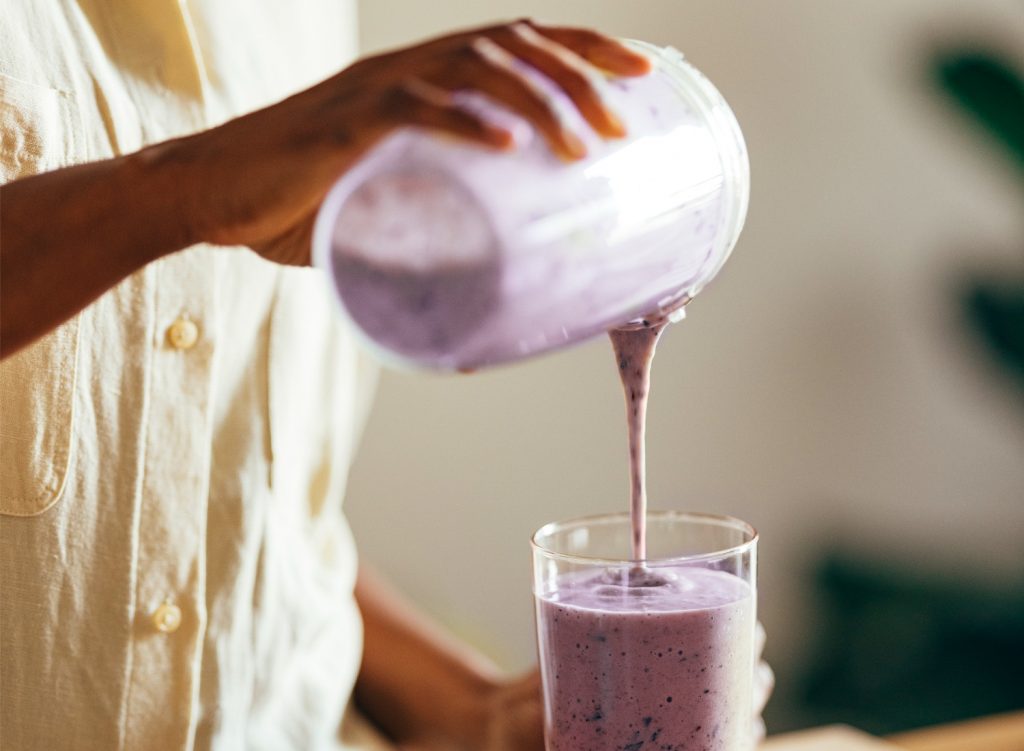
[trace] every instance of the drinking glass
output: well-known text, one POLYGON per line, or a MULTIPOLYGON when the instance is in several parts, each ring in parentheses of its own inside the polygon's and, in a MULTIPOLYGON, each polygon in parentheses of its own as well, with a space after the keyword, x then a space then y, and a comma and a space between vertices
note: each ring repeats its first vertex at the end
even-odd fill
POLYGON ((676 750, 748 751, 752 746, 751 730, 756 612, 756 532, 749 524, 731 517, 680 511, 654 511, 647 514, 648 559, 630 561, 631 537, 630 517, 625 512, 544 525, 532 538, 537 632, 543 686, 546 751, 651 751, 669 748, 676 750))

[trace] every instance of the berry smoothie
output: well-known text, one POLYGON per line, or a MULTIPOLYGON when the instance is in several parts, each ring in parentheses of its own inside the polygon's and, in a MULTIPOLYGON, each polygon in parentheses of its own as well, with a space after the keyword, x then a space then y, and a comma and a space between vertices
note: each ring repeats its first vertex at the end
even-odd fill
POLYGON ((683 566, 652 567, 578 571, 562 575, 549 593, 537 595, 537 621, 545 690, 547 751, 745 751, 749 749, 753 666, 754 599, 748 584, 728 572, 683 566))

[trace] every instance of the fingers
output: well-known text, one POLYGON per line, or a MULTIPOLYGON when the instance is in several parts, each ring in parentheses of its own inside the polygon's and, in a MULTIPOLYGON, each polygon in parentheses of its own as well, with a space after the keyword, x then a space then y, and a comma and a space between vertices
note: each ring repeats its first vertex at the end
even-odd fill
POLYGON ((487 37, 481 36, 467 41, 458 50, 438 60, 435 68, 422 76, 433 85, 449 90, 472 89, 485 94, 523 116, 543 134, 555 152, 564 158, 576 159, 586 155, 586 148, 579 136, 567 127, 552 100, 546 92, 516 68, 516 57, 487 37))
POLYGON ((615 75, 634 76, 646 74, 651 70, 651 61, 645 56, 632 50, 617 40, 592 30, 567 27, 558 27, 541 25, 525 19, 522 23, 528 25, 541 35, 572 51, 593 65, 615 75))
POLYGON ((766 643, 766 633, 762 624, 758 621, 756 625, 754 647, 758 662, 755 668, 753 686, 753 716, 752 732, 755 742, 759 742, 765 738, 765 725, 761 716, 775 686, 775 678, 773 670, 767 663, 760 659, 766 643))
POLYGON ((509 751, 544 749, 543 728, 543 711, 540 673, 535 670, 500 687, 495 697, 496 701, 491 707, 489 735, 489 743, 485 744, 486 749, 509 751))
POLYGON ((755 626, 754 647, 754 653, 759 658, 763 653, 766 642, 766 630, 760 621, 757 621, 755 626))
POLYGON ((766 738, 766 727, 761 717, 756 717, 753 723, 752 730, 752 739, 755 745, 759 744, 766 738))
POLYGON ((765 707, 774 687, 774 673, 768 665, 763 662, 756 666, 755 673, 753 705, 752 735, 756 744, 764 739, 766 734, 766 728, 762 715, 765 707))
POLYGON ((770 666, 764 662, 760 662, 755 669, 753 707, 756 715, 760 716, 764 709, 774 689, 775 683, 775 678, 774 673, 770 666))
POLYGON ((416 79, 409 80, 392 88, 382 98, 379 104, 380 114, 389 125, 414 125, 439 130, 487 146, 503 149, 513 146, 513 136, 509 131, 489 123, 476 115, 455 105, 447 93, 416 79))
POLYGON ((609 137, 620 137, 625 135, 625 128, 619 118, 605 103, 600 88, 603 82, 593 67, 573 51, 546 38, 527 23, 517 23, 503 28, 494 33, 493 39, 512 55, 533 67, 562 89, 597 133, 609 137))
POLYGON ((451 93, 460 90, 478 91, 508 107, 529 121, 546 139, 556 154, 570 161, 585 156, 587 150, 579 135, 567 126, 550 94, 523 71, 525 65, 536 70, 560 88, 595 132, 606 137, 622 137, 626 132, 618 116, 608 108, 601 94, 602 79, 597 67, 614 75, 641 75, 651 70, 650 60, 614 39, 591 30, 541 25, 528 20, 461 32, 431 40, 413 48, 382 54, 358 63, 349 70, 362 81, 407 81, 409 77, 436 87, 425 93, 402 83, 386 103, 389 124, 414 124, 435 128, 485 144, 502 147, 511 146, 511 135, 451 103, 451 93), (399 104, 409 106, 409 112, 400 112, 399 104))

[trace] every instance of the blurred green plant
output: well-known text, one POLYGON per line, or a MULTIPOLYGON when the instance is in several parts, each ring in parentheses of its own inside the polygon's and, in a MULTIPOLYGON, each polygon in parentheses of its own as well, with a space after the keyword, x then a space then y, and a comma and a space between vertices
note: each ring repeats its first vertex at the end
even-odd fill
MULTIPOLYGON (((806 671, 797 684, 800 724, 847 723, 881 734, 1023 707, 1024 699, 1024 580, 998 587, 985 583, 985 576, 964 571, 962 577, 940 576, 909 566, 883 562, 874 555, 832 549, 815 566, 819 628, 806 671)), ((1024 79, 1006 63, 984 51, 961 49, 941 52, 928 62, 933 83, 1005 157, 1020 175, 1024 200, 1024 79)), ((1002 369, 1024 390, 1024 277, 978 270, 957 290, 968 325, 1002 369)))
POLYGON ((810 669, 802 682, 802 700, 810 725, 844 721, 879 735, 1024 707, 1024 583, 995 585, 979 576, 951 577, 879 560, 873 556, 833 550, 822 560, 816 575, 821 624, 810 669))
MULTIPOLYGON (((1008 64, 984 51, 958 50, 940 54, 934 62, 934 77, 942 91, 955 101, 977 126, 989 135, 991 142, 1008 154, 1021 175, 1024 188, 1024 78, 1008 64)), ((961 293, 963 305, 970 325, 983 340, 997 361, 1016 377, 1020 386, 1024 387, 1024 279, 1006 280, 975 274, 961 293)))

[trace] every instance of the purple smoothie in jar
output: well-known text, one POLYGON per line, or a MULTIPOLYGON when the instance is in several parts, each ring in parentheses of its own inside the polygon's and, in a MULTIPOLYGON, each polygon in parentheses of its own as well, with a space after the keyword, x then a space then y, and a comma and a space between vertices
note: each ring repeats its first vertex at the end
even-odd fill
MULTIPOLYGON (((508 362, 577 343, 641 317, 670 310, 696 295, 719 270, 734 246, 745 217, 750 186, 746 147, 733 114, 710 82, 674 50, 631 41, 652 58, 653 72, 645 77, 600 81, 613 108, 630 131, 625 139, 603 140, 591 132, 571 106, 563 106, 566 122, 575 124, 589 149, 583 161, 566 165, 527 125, 493 103, 466 95, 466 106, 504 124, 516 120, 519 146, 513 153, 498 153, 412 128, 395 132, 337 181, 318 212, 313 241, 313 262, 330 275, 340 308, 384 360, 433 369, 466 370, 508 362)), ((556 90, 550 91, 554 103, 566 98, 556 90)))

